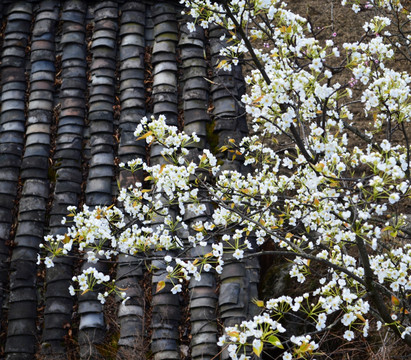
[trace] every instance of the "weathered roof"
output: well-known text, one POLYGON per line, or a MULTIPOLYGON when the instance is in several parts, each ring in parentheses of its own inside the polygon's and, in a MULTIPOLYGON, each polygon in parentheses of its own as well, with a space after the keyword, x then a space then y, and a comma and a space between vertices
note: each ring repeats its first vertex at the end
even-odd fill
MULTIPOLYGON (((74 300, 67 291, 76 266, 72 258, 58 258, 54 267, 46 270, 43 287, 37 286, 37 254, 44 235, 64 234, 68 227, 60 221, 67 213, 67 206, 112 204, 117 192, 116 180, 126 187, 144 179, 143 173, 131 174, 119 169, 117 164, 138 157, 145 159, 149 156, 151 164, 162 163, 161 146, 152 146, 150 154, 146 154, 145 141, 136 141, 134 131, 143 116, 166 114, 168 123, 200 136, 199 143, 192 145, 190 156, 195 157, 201 149, 209 147, 207 136, 207 125, 211 120, 221 146, 227 138, 241 138, 248 130, 238 100, 244 89, 240 68, 235 66, 229 74, 217 70, 222 29, 211 28, 207 36, 199 26, 191 33, 187 27, 188 17, 182 17, 179 1, 93 1, 71 0, 16 1, 2 0, 0 4, 0 14, 5 24, 4 32, 0 38, 0 168, 0 290, 8 286, 8 325, 5 348, 8 359, 30 359, 38 349, 37 342, 41 338, 43 356, 52 358, 65 353, 64 337, 75 320, 79 328, 80 357, 87 358, 98 351, 90 343, 97 343, 104 338, 105 326, 103 309, 95 294, 88 293, 74 300), (78 305, 78 319, 72 316, 73 303, 78 305), (40 329, 35 323, 44 315, 44 326, 40 329), (36 307, 44 304, 44 312, 36 307), (213 85, 206 81, 211 76, 213 85)), ((191 355, 193 359, 211 358, 217 354, 217 311, 224 321, 248 317, 250 300, 257 296, 254 284, 258 279, 258 266, 241 263, 229 265, 222 274, 220 295, 216 295, 216 277, 214 273, 204 273, 200 282, 190 282, 191 355)), ((183 315, 179 297, 171 293, 172 284, 166 277, 165 262, 153 262, 151 317, 152 337, 151 350, 155 359, 178 358, 180 334, 177 327, 183 315), (154 291, 160 281, 166 281, 166 288, 160 292, 154 291)), ((120 330, 119 348, 135 347, 144 335, 144 293, 140 283, 146 270, 140 258, 119 256, 117 268, 117 281, 131 299, 125 304, 119 304, 117 318, 120 330)), ((241 161, 229 162, 225 158, 226 166, 244 170, 241 161)), ((187 210, 185 220, 191 222, 199 218, 187 210)), ((198 255, 199 248, 194 248, 191 255, 198 255)), ((180 236, 187 240, 188 230, 180 236)), ((101 271, 108 271, 102 264, 101 271)))

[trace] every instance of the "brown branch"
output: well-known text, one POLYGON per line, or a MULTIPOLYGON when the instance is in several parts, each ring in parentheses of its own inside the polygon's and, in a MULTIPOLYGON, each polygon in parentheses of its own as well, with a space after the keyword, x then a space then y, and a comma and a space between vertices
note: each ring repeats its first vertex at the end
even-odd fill
POLYGON ((269 85, 271 84, 271 81, 266 72, 263 65, 262 65, 257 56, 252 45, 244 31, 241 25, 240 25, 228 6, 226 2, 225 3, 224 1, 223 6, 226 11, 228 16, 233 22, 237 30, 244 42, 258 70, 259 70, 263 77, 266 83, 269 85))
MULTIPOLYGON (((385 304, 381 295, 377 290, 376 285, 374 281, 374 274, 370 264, 369 257, 365 244, 363 240, 360 236, 356 236, 356 241, 357 245, 364 269, 366 287, 370 294, 371 298, 377 309, 379 314, 386 324, 393 330, 395 334, 401 337, 402 333, 399 327, 403 328, 403 326, 395 324, 392 318, 388 309, 385 304)), ((411 346, 411 335, 405 335, 403 340, 407 345, 411 346)))

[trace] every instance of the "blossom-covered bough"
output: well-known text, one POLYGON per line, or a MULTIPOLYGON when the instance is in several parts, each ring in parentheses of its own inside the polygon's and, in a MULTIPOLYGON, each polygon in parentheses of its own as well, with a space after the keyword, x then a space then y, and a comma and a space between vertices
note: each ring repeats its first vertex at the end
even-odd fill
MULTIPOLYGON (((71 228, 65 236, 47 237, 45 246, 51 255, 45 259, 46 266, 53 266, 53 258, 70 252, 75 244, 81 250, 86 249, 88 262, 95 263, 102 259, 113 259, 119 254, 146 254, 148 260, 164 260, 174 294, 183 290, 184 279, 201 279, 201 275, 211 270, 220 274, 228 262, 266 253, 256 247, 272 241, 275 249, 267 253, 293 260, 289 276, 302 284, 312 276, 318 280, 318 288, 295 297, 286 295, 257 303, 262 313, 233 327, 226 327, 218 343, 234 359, 261 355, 266 346, 284 349, 283 359, 300 358, 321 354, 318 336, 338 324, 345 326, 344 338, 349 341, 359 334, 367 336, 371 326, 387 326, 411 346, 410 292, 411 288, 411 246, 401 210, 411 195, 409 126, 411 113, 410 74, 391 68, 396 50, 410 46, 410 36, 403 30, 393 34, 387 32, 393 18, 411 22, 411 13, 398 1, 350 1, 354 11, 376 8, 381 12, 364 26, 365 34, 361 40, 338 48, 332 40, 318 41, 307 20, 288 10, 283 2, 272 0, 211 1, 185 0, 193 21, 186 26, 194 31, 196 24, 206 29, 214 23, 228 30, 227 46, 221 50, 220 69, 228 69, 242 61, 248 61, 254 66, 246 78, 249 91, 241 98, 255 134, 238 142, 231 138, 220 150, 242 158, 253 169, 245 175, 234 170, 222 170, 215 154, 206 149, 194 162, 187 157, 190 147, 200 141, 196 134, 188 135, 167 124, 164 116, 144 118, 135 133, 137 138, 162 146, 163 164, 148 165, 140 159, 120 165, 133 172, 143 170, 152 185, 149 189, 138 183, 120 191, 121 210, 114 206, 70 211, 71 228), (298 315, 310 331, 297 334, 287 332, 286 313, 298 315), (211 201, 213 212, 206 220, 188 224, 183 220, 187 210, 198 216, 205 214, 211 201), (275 139, 283 135, 293 143, 286 149, 277 148, 275 139), (189 227, 197 233, 184 242, 178 234, 189 227), (156 251, 176 250, 180 257, 158 256, 156 251), (211 246, 212 252, 189 252, 189 248, 211 246), (362 121, 371 122, 368 130, 361 130, 356 126, 362 121), (362 103, 363 112, 353 112, 352 104, 362 103), (322 269, 320 277, 312 275, 312 266, 322 269), (134 220, 125 223, 125 214, 134 220)), ((69 291, 88 292, 98 283, 107 287, 98 297, 103 302, 111 292, 123 293, 108 276, 89 266, 86 271, 72 279, 76 284, 69 291)), ((166 283, 159 282, 156 290, 161 291, 166 283)))

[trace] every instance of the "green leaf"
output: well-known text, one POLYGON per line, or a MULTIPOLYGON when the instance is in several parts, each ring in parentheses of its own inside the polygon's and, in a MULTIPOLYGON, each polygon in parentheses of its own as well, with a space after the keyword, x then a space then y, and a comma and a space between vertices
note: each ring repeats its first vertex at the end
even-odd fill
POLYGON ((165 286, 165 281, 161 281, 159 282, 158 282, 156 290, 156 293, 162 290, 165 286))
POLYGON ((391 295, 391 301, 393 305, 398 306, 400 305, 400 302, 398 298, 393 295, 391 295))
POLYGON ((282 346, 281 342, 278 337, 277 337, 273 335, 271 335, 267 340, 268 342, 274 346, 275 346, 281 349, 284 349, 283 344, 282 346))
POLYGON ((260 341, 260 346, 259 344, 258 348, 254 346, 253 347, 253 351, 257 356, 261 356, 260 355, 263 349, 263 343, 264 342, 260 341))
POLYGON ((139 140, 146 139, 147 137, 153 134, 153 131, 148 131, 147 133, 143 135, 136 139, 139 140))
POLYGON ((263 307, 265 306, 264 301, 255 299, 255 300, 252 301, 257 305, 257 306, 262 308, 263 307))

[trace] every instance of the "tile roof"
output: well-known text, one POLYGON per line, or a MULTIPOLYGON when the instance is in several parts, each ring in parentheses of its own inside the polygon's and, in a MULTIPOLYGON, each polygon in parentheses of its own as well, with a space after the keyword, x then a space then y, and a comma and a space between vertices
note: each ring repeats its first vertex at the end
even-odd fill
MULTIPOLYGON (((97 356, 98 350, 89 344, 103 341, 105 334, 104 310, 94 293, 88 293, 75 299, 67 292, 77 263, 70 257, 57 259, 53 268, 47 269, 43 288, 37 285, 37 255, 44 234, 64 234, 68 227, 60 222, 67 213, 67 206, 112 204, 117 193, 117 178, 121 186, 129 186, 144 179, 143 173, 131 174, 117 168, 118 162, 126 162, 137 157, 150 159, 151 164, 162 163, 161 146, 152 146, 148 155, 144 141, 135 141, 134 130, 143 116, 166 114, 168 123, 200 136, 200 142, 192 146, 190 156, 194 159, 202 149, 209 147, 207 124, 212 123, 220 147, 229 138, 240 138, 247 133, 246 122, 238 99, 245 90, 240 66, 225 74, 217 69, 222 30, 212 27, 207 34, 198 26, 190 33, 186 24, 190 19, 181 15, 181 9, 176 1, 88 1, 74 0, 14 1, 2 0, 0 4, 0 15, 5 25, 0 44, 0 95, 0 301, 7 301, 1 307, 8 307, 8 324, 5 349, 7 359, 30 359, 39 350, 45 358, 56 359, 66 353, 64 338, 77 320, 79 328, 80 357, 97 356), (79 320, 71 313, 76 302, 79 320), (7 286, 10 294, 7 299, 2 292, 7 286), (40 318, 44 323, 42 329, 36 326, 40 318), (44 311, 36 309, 38 304, 44 305, 44 311), (211 76, 212 85, 204 79, 211 76), (39 338, 43 348, 38 350, 39 338)), ((192 331, 191 354, 193 359, 210 358, 218 354, 216 314, 217 306, 224 322, 247 316, 250 312, 248 303, 257 296, 255 272, 259 265, 238 263, 227 268, 221 278, 222 283, 219 298, 216 293, 216 276, 210 273, 204 274, 200 283, 190 282, 190 318, 192 331)), ((141 283, 145 269, 141 257, 119 255, 117 267, 117 282, 131 298, 127 304, 119 304, 117 318, 120 330, 118 345, 120 354, 126 348, 138 348, 142 357, 145 350, 136 345, 144 336, 144 294, 141 283)), ((155 359, 179 358, 179 338, 178 325, 183 316, 179 297, 171 294, 164 262, 155 260, 152 282, 154 290, 160 281, 167 281, 166 291, 152 294, 151 313, 152 340, 151 349, 155 359)), ((245 169, 240 160, 232 161, 219 154, 227 168, 245 169)), ((196 222, 196 216, 187 211, 185 221, 196 222)), ((108 271, 102 263, 100 271, 108 271)), ((180 235, 186 240, 189 233, 180 235)), ((191 255, 198 255, 195 247, 191 255)))

